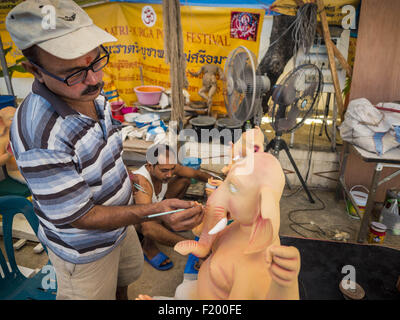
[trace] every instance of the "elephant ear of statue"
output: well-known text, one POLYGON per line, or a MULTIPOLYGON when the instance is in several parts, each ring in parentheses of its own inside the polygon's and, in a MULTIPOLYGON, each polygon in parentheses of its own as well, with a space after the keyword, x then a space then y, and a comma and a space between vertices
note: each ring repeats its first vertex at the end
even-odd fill
POLYGON ((244 253, 247 254, 255 253, 266 249, 271 243, 277 239, 280 226, 280 199, 284 188, 285 182, 284 174, 281 166, 278 160, 271 154, 262 152, 254 154, 254 163, 255 169, 253 175, 252 182, 260 187, 258 188, 259 196, 259 211, 253 221, 252 229, 248 246, 244 253))
POLYGON ((280 205, 279 207, 280 195, 275 190, 267 186, 263 186, 260 190, 260 212, 253 223, 252 229, 248 245, 243 254, 250 254, 259 252, 266 249, 278 235, 280 224, 280 205))

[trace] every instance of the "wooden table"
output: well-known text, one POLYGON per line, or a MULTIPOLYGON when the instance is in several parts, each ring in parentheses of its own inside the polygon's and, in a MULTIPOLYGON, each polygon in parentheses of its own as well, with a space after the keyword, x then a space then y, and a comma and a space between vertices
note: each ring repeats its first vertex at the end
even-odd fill
POLYGON ((185 197, 193 198, 198 199, 202 199, 204 198, 205 186, 206 183, 201 181, 197 181, 196 183, 191 183, 185 194, 185 197))
POLYGON ((352 203, 355 210, 358 216, 361 217, 359 209, 347 186, 345 182, 344 176, 347 159, 350 152, 350 148, 353 148, 363 161, 375 163, 375 168, 371 180, 369 188, 369 193, 365 211, 361 219, 361 223, 356 240, 361 243, 365 241, 368 231, 371 215, 374 205, 376 189, 383 183, 387 182, 400 174, 400 148, 396 148, 380 156, 379 156, 374 153, 369 152, 347 142, 344 142, 344 153, 342 165, 340 169, 338 185, 336 192, 336 197, 339 198, 341 190, 343 189, 349 199, 352 203), (384 167, 399 168, 398 170, 379 181, 381 172, 384 167))

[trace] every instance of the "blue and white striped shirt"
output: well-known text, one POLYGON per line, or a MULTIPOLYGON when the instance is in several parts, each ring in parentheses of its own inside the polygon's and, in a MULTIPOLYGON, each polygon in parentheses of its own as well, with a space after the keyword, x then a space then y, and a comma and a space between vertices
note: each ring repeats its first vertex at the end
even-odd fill
POLYGON ((38 236, 40 240, 62 259, 72 263, 89 263, 107 255, 125 236, 125 228, 119 228, 111 231, 78 229, 70 224, 84 215, 96 205, 116 206, 133 204, 131 183, 125 166, 122 159, 122 141, 119 130, 121 124, 112 118, 109 104, 102 95, 96 98, 95 103, 98 116, 98 121, 77 112, 40 82, 35 80, 31 92, 18 109, 14 117, 10 133, 12 148, 19 168, 27 183, 32 194, 34 210, 40 221, 38 236))

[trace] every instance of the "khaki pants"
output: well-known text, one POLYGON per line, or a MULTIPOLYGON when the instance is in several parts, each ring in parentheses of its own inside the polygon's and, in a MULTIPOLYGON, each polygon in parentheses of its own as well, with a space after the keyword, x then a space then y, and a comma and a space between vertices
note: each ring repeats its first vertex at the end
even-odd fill
POLYGON ((122 287, 127 286, 137 280, 141 275, 144 261, 142 249, 134 226, 128 226, 125 237, 117 247, 107 255, 100 259, 90 263, 84 264, 74 264, 63 260, 48 249, 49 258, 56 272, 57 284, 57 300, 115 300, 117 286, 122 287))

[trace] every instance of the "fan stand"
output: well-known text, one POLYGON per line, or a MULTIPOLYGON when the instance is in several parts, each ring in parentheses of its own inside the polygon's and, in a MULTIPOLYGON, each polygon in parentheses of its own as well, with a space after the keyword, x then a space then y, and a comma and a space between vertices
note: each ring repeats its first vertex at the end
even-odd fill
POLYGON ((302 185, 311 203, 315 203, 314 199, 313 199, 309 190, 304 180, 301 175, 295 162, 286 143, 282 138, 282 133, 280 132, 276 132, 276 136, 270 141, 266 147, 266 152, 267 152, 271 149, 273 149, 273 155, 278 158, 279 156, 279 152, 283 149, 284 149, 302 185))

